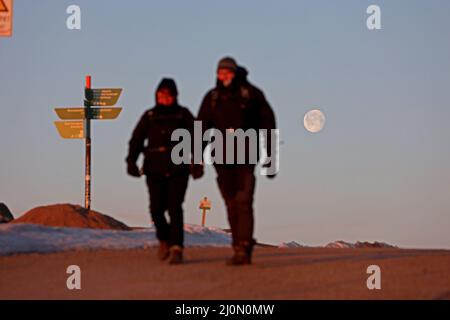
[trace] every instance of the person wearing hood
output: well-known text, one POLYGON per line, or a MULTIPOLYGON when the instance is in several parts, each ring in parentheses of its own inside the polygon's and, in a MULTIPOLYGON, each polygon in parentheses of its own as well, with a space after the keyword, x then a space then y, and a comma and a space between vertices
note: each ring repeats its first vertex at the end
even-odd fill
POLYGON ((126 159, 128 174, 134 177, 145 175, 149 193, 150 203, 150 214, 156 229, 156 235, 159 241, 158 257, 161 261, 168 259, 170 264, 177 264, 182 263, 183 259, 184 224, 182 208, 190 174, 196 179, 203 175, 203 169, 192 170, 192 165, 186 164, 173 164, 170 153, 177 142, 171 140, 172 132, 180 127, 193 132, 194 118, 190 111, 185 107, 179 105, 177 101, 178 91, 173 79, 164 78, 158 86, 155 94, 156 106, 144 112, 133 132, 129 144, 129 150, 126 159), (144 156, 144 164, 141 170, 136 163, 142 152, 144 156), (170 220, 168 223, 165 215, 167 210, 170 220))
MULTIPOLYGON (((276 128, 275 116, 262 91, 251 84, 247 79, 247 70, 237 64, 232 57, 225 57, 218 62, 216 86, 206 94, 201 104, 197 119, 202 121, 202 128, 203 132, 211 128, 216 129, 223 133, 234 132, 238 129, 253 129, 257 131, 261 129, 271 130, 276 128)), ((234 254, 227 264, 232 265, 243 265, 251 263, 253 248, 257 241, 253 238, 254 227, 253 198, 255 187, 254 163, 247 161, 243 164, 214 164, 217 175, 217 182, 226 206, 228 219, 232 233, 232 243, 234 254)), ((271 144, 271 139, 266 140, 266 150, 270 158, 271 144)), ((246 161, 249 154, 248 144, 246 145, 246 161)), ((230 147, 237 150, 234 140, 230 147)), ((226 141, 224 141, 224 155, 227 149, 226 141)), ((236 159, 237 154, 235 150, 234 154, 236 159)), ((274 174, 267 176, 273 178, 274 174)), ((260 146, 258 141, 258 151, 260 146)))

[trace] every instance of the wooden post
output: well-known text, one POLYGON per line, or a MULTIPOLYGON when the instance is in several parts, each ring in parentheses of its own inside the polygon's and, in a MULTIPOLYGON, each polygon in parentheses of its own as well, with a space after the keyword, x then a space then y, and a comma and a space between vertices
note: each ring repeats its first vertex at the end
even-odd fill
MULTIPOLYGON (((90 124, 91 126, 90 119, 90 103, 85 100, 86 115, 85 138, 85 208, 90 211, 91 203, 91 129, 90 124)), ((91 75, 87 75, 85 81, 86 79, 85 89, 91 89, 91 75)))
POLYGON ((205 225, 206 214, 206 210, 204 207, 202 210, 202 221, 201 226, 204 227, 205 225))
POLYGON ((206 196, 200 202, 199 208, 202 210, 202 217, 201 226, 204 227, 206 223, 206 211, 211 209, 211 203, 206 196))

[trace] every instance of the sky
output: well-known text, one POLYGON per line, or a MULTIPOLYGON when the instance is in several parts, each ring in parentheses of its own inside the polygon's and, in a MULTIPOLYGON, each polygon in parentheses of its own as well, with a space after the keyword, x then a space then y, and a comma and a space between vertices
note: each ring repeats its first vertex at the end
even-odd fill
MULTIPOLYGON (((18 216, 37 206, 58 203, 84 204, 84 141, 60 139, 53 122, 58 120, 53 108, 82 105, 85 75, 92 75, 92 87, 122 87, 123 91, 118 103, 124 110, 115 121, 96 121, 92 126, 92 208, 112 216, 132 226, 148 226, 150 222, 145 181, 127 176, 125 162, 130 135, 141 114, 154 104, 154 89, 162 77, 174 77, 180 90, 179 101, 196 115, 204 94, 214 85, 216 65, 221 56, 231 55, 249 70, 249 80, 263 90, 275 112, 283 144, 280 151, 280 172, 274 181, 258 175, 255 199, 256 237, 260 242, 275 243, 294 241, 308 245, 322 245, 336 240, 355 241, 382 241, 408 248, 450 248, 450 125, 450 44, 450 1, 401 0, 289 1, 122 1, 52 0, 31 1, 15 0, 14 5, 14 29, 12 38, 0 38, 0 199, 18 216), (326 116, 325 128, 314 135, 303 128, 303 115, 311 109, 320 109, 326 116), (381 31, 366 28, 367 7, 376 3, 381 9, 381 31), (66 8, 73 3, 81 8, 81 30, 68 30, 66 8)), ((207 217, 207 225, 228 228, 224 205, 217 188, 214 169, 209 166, 203 179, 190 182, 184 206, 186 223, 200 223, 199 201, 204 195, 211 199, 213 208, 207 217)))

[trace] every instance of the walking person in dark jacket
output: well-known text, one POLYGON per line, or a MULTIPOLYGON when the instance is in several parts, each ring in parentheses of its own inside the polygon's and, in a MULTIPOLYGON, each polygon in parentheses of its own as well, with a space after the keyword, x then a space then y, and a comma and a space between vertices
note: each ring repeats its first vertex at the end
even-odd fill
MULTIPOLYGON (((194 124, 194 117, 188 109, 179 105, 177 101, 178 92, 174 80, 165 78, 160 83, 156 91, 156 106, 148 110, 143 114, 134 130, 129 143, 129 151, 126 159, 128 174, 135 177, 140 177, 141 173, 145 174, 150 198, 150 213, 156 229, 156 234, 159 241, 158 258, 162 260, 169 259, 169 264, 177 264, 182 263, 183 242, 184 238, 183 225, 183 204, 189 178, 190 170, 190 164, 173 164, 171 157, 171 151, 176 142, 171 141, 172 132, 178 128, 183 128, 192 132, 194 124), (140 153, 144 153, 144 165, 141 172, 136 163, 140 153), (170 222, 166 221, 165 212, 168 211, 170 222)), ((197 167, 193 174, 194 178, 198 178, 203 174, 203 170, 199 171, 197 167)))
MULTIPOLYGON (((264 96, 263 92, 248 82, 246 70, 238 65, 233 58, 226 57, 219 61, 217 72, 217 82, 216 87, 209 91, 204 98, 201 104, 197 120, 201 120, 203 132, 208 129, 214 128, 225 134, 229 132, 234 132, 238 129, 253 129, 257 130, 262 129, 270 130, 276 128, 275 118, 272 109, 264 96)), ((245 164, 214 164, 217 175, 217 182, 226 206, 228 219, 232 233, 232 243, 234 251, 232 258, 228 261, 228 265, 242 265, 251 263, 253 247, 256 242, 253 236, 254 229, 253 198, 255 187, 254 163, 245 162, 245 164)), ((271 149, 271 141, 269 137, 266 142, 266 149, 269 157, 271 149)), ((248 144, 244 152, 249 153, 248 144)), ((268 177, 273 178, 276 174, 272 174, 268 177)), ((228 146, 224 146, 225 151, 228 146)), ((247 154, 245 159, 249 158, 247 154)), ((236 150, 235 146, 231 147, 236 150)))

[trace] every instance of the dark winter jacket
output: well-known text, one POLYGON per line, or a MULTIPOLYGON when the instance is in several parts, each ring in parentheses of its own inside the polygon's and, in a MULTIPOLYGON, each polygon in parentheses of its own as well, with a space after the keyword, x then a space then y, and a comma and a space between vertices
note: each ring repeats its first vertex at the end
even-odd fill
POLYGON ((175 103, 173 106, 166 106, 158 105, 146 111, 142 116, 133 132, 132 137, 129 142, 129 152, 126 161, 130 164, 135 164, 141 152, 144 154, 144 174, 149 175, 165 176, 167 177, 182 174, 189 174, 189 164, 179 164, 177 165, 172 162, 171 155, 172 148, 179 142, 170 140, 173 131, 178 128, 184 128, 190 131, 192 137, 193 133, 194 117, 188 109, 175 103))
MULTIPOLYGON (((270 129, 276 129, 276 123, 274 114, 272 109, 261 90, 251 84, 247 79, 247 72, 243 67, 239 67, 231 86, 225 87, 218 81, 215 88, 211 89, 205 96, 201 104, 197 120, 202 120, 203 132, 210 128, 215 128, 224 133, 228 130, 235 130, 240 128, 244 130, 251 128, 256 130, 263 129, 267 129, 270 135, 270 129)), ((267 151, 270 157, 270 138, 267 147, 267 151)), ((224 138, 224 156, 226 148, 226 142, 224 138)), ((246 151, 248 154, 248 147, 246 151)))

